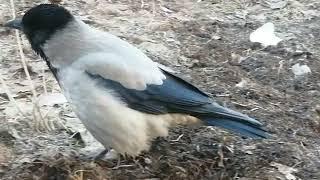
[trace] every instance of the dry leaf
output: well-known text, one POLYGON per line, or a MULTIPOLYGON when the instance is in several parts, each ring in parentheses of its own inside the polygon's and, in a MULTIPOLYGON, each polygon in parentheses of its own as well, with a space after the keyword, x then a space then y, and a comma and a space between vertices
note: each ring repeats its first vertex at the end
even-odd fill
POLYGON ((248 87, 249 83, 247 80, 242 78, 240 82, 235 85, 235 87, 241 88, 245 88, 248 87))
POLYGON ((288 0, 266 0, 265 2, 267 6, 268 6, 272 9, 281 9, 287 6, 288 2, 288 0))
POLYGON ((62 93, 50 93, 46 94, 40 95, 38 100, 39 106, 52 106, 66 103, 67 101, 65 97, 62 93))
POLYGON ((274 45, 274 46, 278 44, 278 43, 283 40, 281 39, 274 34, 275 29, 273 23, 270 22, 265 24, 250 34, 250 41, 252 42, 256 42, 260 43, 264 46, 274 45))
POLYGON ((291 173, 296 172, 297 172, 297 169, 290 167, 289 167, 285 165, 274 162, 273 161, 270 165, 277 168, 281 174, 282 172, 283 176, 284 174, 287 180, 296 180, 296 177, 291 173))

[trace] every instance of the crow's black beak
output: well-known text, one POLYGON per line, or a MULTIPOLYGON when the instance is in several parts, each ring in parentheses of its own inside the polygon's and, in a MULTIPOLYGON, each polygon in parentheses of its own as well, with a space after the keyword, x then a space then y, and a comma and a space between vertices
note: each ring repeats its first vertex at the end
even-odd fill
POLYGON ((10 21, 9 21, 5 24, 3 25, 6 27, 12 28, 15 29, 22 30, 23 29, 22 20, 20 19, 15 19, 10 21))

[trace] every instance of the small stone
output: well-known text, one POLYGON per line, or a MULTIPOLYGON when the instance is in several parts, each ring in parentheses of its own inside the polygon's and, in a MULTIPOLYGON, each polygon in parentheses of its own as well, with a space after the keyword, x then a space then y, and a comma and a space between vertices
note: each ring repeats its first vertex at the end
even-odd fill
POLYGON ((146 164, 151 164, 152 162, 152 160, 148 158, 145 158, 144 160, 146 164))

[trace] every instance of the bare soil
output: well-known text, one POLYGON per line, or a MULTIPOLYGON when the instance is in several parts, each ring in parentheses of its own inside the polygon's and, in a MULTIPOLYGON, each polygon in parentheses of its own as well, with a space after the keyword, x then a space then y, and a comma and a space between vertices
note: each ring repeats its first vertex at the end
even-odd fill
MULTIPOLYGON (((41 106, 41 111, 55 128, 49 132, 45 131, 33 121, 32 94, 21 64, 16 39, 13 32, 0 27, 0 73, 24 115, 20 114, 9 100, 4 87, 0 87, 0 179, 30 179, 55 180, 72 179, 76 180, 89 179, 209 179, 320 179, 320 49, 320 3, 316 0, 279 0, 274 2, 285 3, 279 8, 271 6, 268 0, 241 0, 233 1, 211 0, 183 0, 179 1, 167 0, 143 0, 139 1, 109 0, 70 1, 64 0, 62 4, 89 24, 124 38, 145 52, 154 60, 170 67, 211 95, 218 101, 223 103, 227 106, 245 113, 262 121, 274 137, 267 140, 244 139, 217 128, 202 127, 193 129, 182 127, 173 129, 167 139, 156 139, 151 150, 134 159, 122 158, 118 167, 116 161, 101 161, 95 162, 88 160, 81 150, 90 144, 83 143, 83 137, 75 132, 82 130, 81 123, 78 127, 68 122, 77 121, 67 104, 41 106), (249 33, 267 22, 273 22, 276 27, 277 35, 284 39, 279 45, 265 48, 249 41, 249 33), (309 65, 312 73, 302 78, 296 79, 290 67, 297 63, 309 65), (240 81, 246 82, 243 87, 236 86, 240 81)), ((45 92, 60 92, 59 87, 41 59, 34 54, 23 36, 23 48, 36 91, 39 95, 45 92)), ((21 14, 31 7, 45 1, 35 0, 15 0, 17 15, 21 14)), ((10 4, 7 0, 0 0, 0 24, 11 19, 10 4)))

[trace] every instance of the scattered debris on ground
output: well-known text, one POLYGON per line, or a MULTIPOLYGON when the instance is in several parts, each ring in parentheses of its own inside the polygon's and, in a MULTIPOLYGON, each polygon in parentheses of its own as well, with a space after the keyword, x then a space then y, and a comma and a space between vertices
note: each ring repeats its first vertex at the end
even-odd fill
MULTIPOLYGON (((218 0, 152 1, 148 0, 134 1, 91 0, 83 1, 54 1, 60 3, 92 26, 108 31, 134 44, 146 53, 152 59, 173 69, 227 106, 245 113, 262 121, 275 137, 267 140, 242 139, 223 130, 213 127, 205 127, 190 129, 183 127, 172 129, 168 138, 155 140, 151 150, 134 159, 121 157, 120 162, 114 160, 93 162, 89 158, 89 152, 93 153, 99 151, 99 144, 90 137, 61 95, 59 87, 43 61, 33 53, 24 36, 22 41, 24 54, 28 64, 28 68, 37 94, 40 98, 38 108, 33 100, 29 82, 22 67, 15 35, 12 31, 0 27, 0 74, 6 86, 0 85, 0 173, 0 179, 70 179, 74 180, 91 179, 148 179, 152 178, 167 179, 279 179, 287 180, 304 179, 320 179, 320 80, 320 3, 316 0, 258 0, 224 1, 218 0), (250 42, 250 34, 268 22, 276 26, 273 36, 282 39, 273 45, 250 42), (45 123, 32 120, 40 114, 45 123)), ((9 1, 0 0, 0 24, 12 19, 9 1)), ((15 1, 17 15, 22 15, 28 8, 45 1, 37 0, 15 1)))

